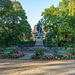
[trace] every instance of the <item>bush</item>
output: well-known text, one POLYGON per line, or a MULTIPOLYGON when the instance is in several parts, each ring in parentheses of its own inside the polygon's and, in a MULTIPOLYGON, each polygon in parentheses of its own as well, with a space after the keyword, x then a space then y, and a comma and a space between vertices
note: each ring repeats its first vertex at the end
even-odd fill
POLYGON ((48 44, 48 45, 52 44, 56 44, 57 42, 56 34, 54 32, 50 32, 46 34, 47 40, 46 37, 44 41, 43 39, 44 45, 48 44))
POLYGON ((2 46, 3 44, 7 46, 19 44, 35 44, 35 41, 31 40, 27 41, 21 41, 18 39, 5 39, 7 40, 2 40, 1 43, 2 46))
POLYGON ((20 44, 35 44, 35 41, 31 40, 27 41, 21 41, 20 44))
POLYGON ((14 49, 14 50, 10 52, 11 54, 16 53, 18 53, 18 51, 14 49))
POLYGON ((45 54, 40 50, 38 50, 35 52, 36 56, 40 56, 39 55, 43 56, 45 54))
POLYGON ((40 59, 42 55, 43 57, 44 54, 42 50, 39 49, 41 48, 37 48, 37 51, 31 55, 31 59, 40 59))
POLYGON ((31 59, 40 59, 41 57, 41 55, 36 55, 34 52, 31 56, 31 59))
POLYGON ((24 53, 19 51, 20 52, 16 52, 15 54, 15 51, 7 54, 1 54, 0 57, 1 59, 6 58, 13 58, 13 59, 22 57, 23 55, 24 57, 24 53))

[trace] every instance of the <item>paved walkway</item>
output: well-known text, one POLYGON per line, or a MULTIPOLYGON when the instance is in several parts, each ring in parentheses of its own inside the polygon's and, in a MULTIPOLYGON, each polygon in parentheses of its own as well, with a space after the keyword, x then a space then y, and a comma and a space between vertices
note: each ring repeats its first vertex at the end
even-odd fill
POLYGON ((29 59, 30 59, 30 58, 32 54, 33 53, 25 53, 26 55, 20 58, 17 59, 26 59, 24 60, 29 59))

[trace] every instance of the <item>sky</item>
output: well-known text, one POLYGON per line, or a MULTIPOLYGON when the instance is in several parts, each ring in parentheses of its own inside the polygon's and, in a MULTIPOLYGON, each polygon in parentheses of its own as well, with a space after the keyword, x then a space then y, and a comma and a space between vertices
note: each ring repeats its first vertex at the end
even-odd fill
MULTIPOLYGON (((60 2, 63 0, 17 0, 15 1, 19 1, 21 4, 26 13, 27 19, 30 25, 31 25, 32 31, 34 27, 34 24, 35 26, 38 22, 42 17, 41 15, 44 10, 44 9, 48 8, 53 5, 56 7, 59 3, 60 2)), ((14 1, 16 0, 12 0, 10 1, 14 1)))

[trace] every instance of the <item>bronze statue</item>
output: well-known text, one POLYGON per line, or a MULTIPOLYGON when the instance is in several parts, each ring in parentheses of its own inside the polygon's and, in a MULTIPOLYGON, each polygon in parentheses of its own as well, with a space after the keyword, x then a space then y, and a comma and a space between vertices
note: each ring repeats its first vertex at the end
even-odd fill
POLYGON ((42 25, 40 21, 39 22, 37 25, 37 30, 39 34, 42 34, 42 25))

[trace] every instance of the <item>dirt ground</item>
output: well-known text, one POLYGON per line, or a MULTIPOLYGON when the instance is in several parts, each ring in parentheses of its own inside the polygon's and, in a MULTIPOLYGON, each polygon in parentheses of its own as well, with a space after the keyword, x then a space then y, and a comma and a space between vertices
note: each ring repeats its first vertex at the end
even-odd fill
POLYGON ((46 61, 42 60, 26 60, 12 59, 7 60, 9 59, 0 59, 0 75, 75 75, 75 60, 60 60, 56 61, 58 60, 53 61, 47 60, 46 61))

